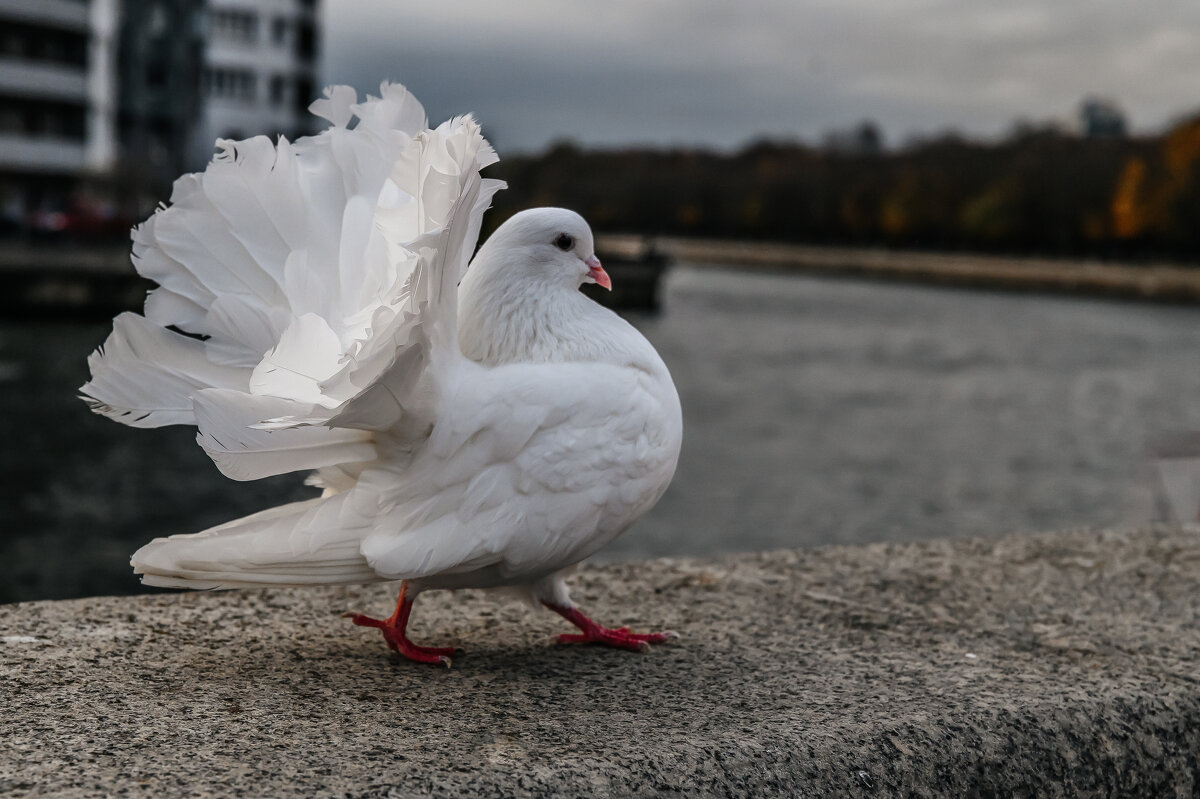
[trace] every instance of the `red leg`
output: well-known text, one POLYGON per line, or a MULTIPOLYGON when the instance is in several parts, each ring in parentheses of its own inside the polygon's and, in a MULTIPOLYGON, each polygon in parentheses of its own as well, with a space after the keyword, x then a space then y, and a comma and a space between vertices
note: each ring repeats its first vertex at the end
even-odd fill
POLYGON ((358 614, 348 613, 343 615, 351 620, 355 625, 373 627, 380 630, 389 648, 406 658, 422 663, 441 664, 449 668, 451 664, 450 656, 457 651, 452 647, 425 647, 414 644, 405 635, 414 600, 407 596, 407 581, 401 582, 401 590, 394 613, 385 621, 358 614))
POLYGON ((582 634, 564 634, 557 636, 558 643, 595 643, 617 648, 639 651, 647 651, 650 645, 662 643, 671 638, 679 637, 675 631, 667 631, 656 633, 639 634, 630 632, 627 627, 614 629, 606 628, 594 622, 573 606, 565 606, 542 602, 546 607, 562 616, 581 630, 582 634))

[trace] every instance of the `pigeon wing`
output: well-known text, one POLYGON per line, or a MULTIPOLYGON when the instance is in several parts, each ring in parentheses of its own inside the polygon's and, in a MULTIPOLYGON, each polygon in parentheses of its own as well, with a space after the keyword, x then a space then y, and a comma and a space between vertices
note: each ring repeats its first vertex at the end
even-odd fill
POLYGON ((676 407, 664 403, 654 378, 634 368, 596 363, 510 364, 464 370, 447 402, 443 419, 416 460, 405 466, 404 480, 395 480, 385 468, 365 473, 353 491, 365 507, 389 509, 371 517, 361 551, 376 572, 394 579, 461 573, 497 565, 511 572, 536 573, 543 565, 576 562, 600 546, 659 499, 649 486, 666 485, 675 468, 681 424, 676 407))

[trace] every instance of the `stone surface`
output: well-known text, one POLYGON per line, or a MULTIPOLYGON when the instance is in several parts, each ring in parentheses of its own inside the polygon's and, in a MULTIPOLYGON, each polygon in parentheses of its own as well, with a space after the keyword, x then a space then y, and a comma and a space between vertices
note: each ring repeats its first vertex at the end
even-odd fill
POLYGON ((1192 528, 1119 532, 1076 531, 988 542, 948 540, 586 568, 574 579, 576 601, 603 622, 678 629, 685 637, 645 654, 552 645, 560 618, 470 593, 422 595, 412 633, 417 641, 465 649, 450 671, 393 660, 376 633, 338 618, 345 609, 387 613, 389 587, 105 598, 0 606, 0 790, 2 796, 653 796, 669 794, 738 796, 1193 795, 1200 789, 1196 752, 1200 751, 1200 535, 1192 528))

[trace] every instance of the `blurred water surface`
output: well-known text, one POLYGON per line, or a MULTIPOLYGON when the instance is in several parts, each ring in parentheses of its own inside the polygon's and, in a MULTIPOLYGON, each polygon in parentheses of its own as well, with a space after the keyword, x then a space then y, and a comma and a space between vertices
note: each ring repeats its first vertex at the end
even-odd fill
MULTIPOLYGON (((602 555, 608 559, 950 536, 997 536, 1011 531, 1138 523, 1158 516, 1157 500, 1145 455, 1146 442, 1177 431, 1200 430, 1200 309, 805 278, 680 265, 667 278, 665 313, 657 317, 633 317, 670 365, 685 406, 685 445, 675 483, 656 509, 602 555)), ((0 323, 0 412, 7 421, 0 463, 4 517, 0 541, 0 601, 138 591, 127 564, 132 549, 154 536, 193 531, 278 503, 312 495, 296 475, 240 484, 222 478, 194 442, 191 428, 133 430, 89 413, 74 391, 86 378, 85 356, 107 335, 108 324, 0 323)))

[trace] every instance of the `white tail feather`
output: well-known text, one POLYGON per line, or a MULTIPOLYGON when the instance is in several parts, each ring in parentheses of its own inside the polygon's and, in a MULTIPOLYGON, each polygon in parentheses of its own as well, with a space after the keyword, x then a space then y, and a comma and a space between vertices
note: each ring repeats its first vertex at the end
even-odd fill
POLYGON ((497 158, 471 117, 455 118, 429 131, 421 105, 400 85, 383 84, 380 95, 359 104, 352 88, 332 87, 311 108, 333 124, 318 136, 274 143, 265 137, 218 142, 219 151, 205 172, 176 180, 170 202, 134 231, 133 258, 138 272, 161 286, 147 297, 145 318, 129 313, 117 318, 110 340, 88 360, 94 377, 81 390, 95 411, 136 426, 200 422, 199 442, 225 475, 246 480, 284 472, 343 466, 350 475, 375 456, 371 432, 388 428, 404 413, 420 413, 424 407, 395 401, 420 394, 427 406, 438 390, 431 349, 444 361, 458 357, 454 296, 478 236, 482 215, 501 182, 481 180, 478 172, 497 158), (291 430, 274 430, 260 423, 269 419, 291 430), (356 430, 329 429, 337 418, 356 430))
POLYGON ((258 425, 261 420, 286 415, 308 414, 313 408, 285 399, 250 395, 243 392, 208 388, 195 394, 195 413, 199 432, 196 441, 209 455, 224 475, 236 480, 251 480, 294 471, 373 461, 377 456, 371 433, 355 430, 335 430, 325 427, 301 427, 293 429, 267 430, 258 425))
POLYGON ((360 553, 358 533, 330 524, 330 517, 336 514, 338 497, 330 499, 317 499, 281 506, 198 533, 156 539, 139 549, 131 560, 135 573, 143 575, 143 582, 153 586, 200 589, 343 584, 355 584, 380 580, 360 553))
POLYGON ((104 345, 87 359, 93 378, 81 388, 82 396, 96 412, 135 427, 154 427, 176 424, 195 424, 191 396, 199 390, 212 387, 229 388, 242 384, 248 379, 250 370, 212 363, 208 360, 203 342, 160 327, 134 313, 123 313, 114 320, 114 328, 104 345))

